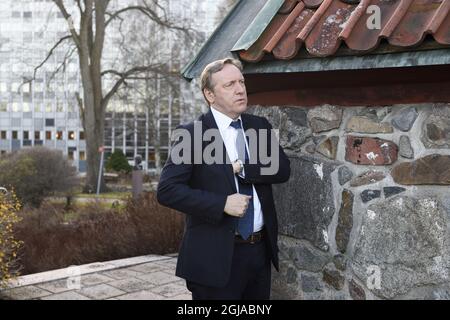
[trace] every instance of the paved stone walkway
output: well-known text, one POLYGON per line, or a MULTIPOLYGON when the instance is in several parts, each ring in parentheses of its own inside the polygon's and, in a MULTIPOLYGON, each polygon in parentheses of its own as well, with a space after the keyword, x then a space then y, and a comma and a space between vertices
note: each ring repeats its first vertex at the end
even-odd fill
POLYGON ((27 300, 31 299, 48 300, 191 300, 191 294, 186 288, 184 280, 175 276, 176 255, 161 256, 150 255, 145 256, 73 267, 20 277, 14 281, 8 289, 0 291, 0 299, 27 300))

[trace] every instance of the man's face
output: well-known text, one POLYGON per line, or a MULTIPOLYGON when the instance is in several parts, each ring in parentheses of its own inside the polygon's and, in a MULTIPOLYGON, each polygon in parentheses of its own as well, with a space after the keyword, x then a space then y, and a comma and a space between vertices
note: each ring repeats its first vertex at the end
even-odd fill
POLYGON ((225 64, 222 70, 216 73, 212 74, 212 81, 213 89, 211 90, 205 89, 205 95, 210 103, 220 111, 233 119, 237 118, 241 114, 247 110, 247 96, 244 78, 240 70, 235 66, 231 64, 225 64))

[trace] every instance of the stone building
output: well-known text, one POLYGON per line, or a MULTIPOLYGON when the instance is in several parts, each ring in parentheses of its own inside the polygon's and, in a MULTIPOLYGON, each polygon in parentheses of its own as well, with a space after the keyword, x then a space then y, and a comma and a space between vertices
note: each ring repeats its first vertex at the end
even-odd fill
POLYGON ((187 79, 195 78, 207 63, 218 58, 233 56, 243 60, 251 112, 266 116, 279 132, 280 142, 291 159, 292 175, 287 183, 275 186, 276 204, 279 213, 281 272, 273 275, 273 297, 288 299, 450 299, 450 293, 450 199, 450 1, 316 0, 257 0, 239 2, 204 46, 193 63, 186 67, 184 75, 187 79))

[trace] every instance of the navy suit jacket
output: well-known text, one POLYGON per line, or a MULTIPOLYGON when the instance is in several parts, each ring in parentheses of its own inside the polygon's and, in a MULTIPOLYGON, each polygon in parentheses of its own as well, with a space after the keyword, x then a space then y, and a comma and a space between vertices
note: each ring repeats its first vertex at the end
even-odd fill
MULTIPOLYGON (((187 280, 207 286, 218 287, 224 287, 229 280, 234 247, 235 227, 237 223, 237 218, 224 213, 227 196, 236 193, 236 189, 232 166, 229 162, 220 164, 185 164, 174 164, 170 155, 162 171, 157 191, 157 198, 160 204, 174 209, 186 214, 185 231, 179 252, 176 275, 187 280)), ((272 184, 286 182, 290 175, 290 162, 277 141, 276 145, 279 150, 279 171, 273 175, 261 175, 260 168, 271 166, 262 164, 259 158, 256 164, 244 164, 245 178, 241 182, 254 184, 257 193, 260 200, 269 242, 271 260, 278 271, 278 248, 277 244, 278 230, 277 216, 272 193, 272 184)), ((272 129, 271 124, 265 118, 247 114, 241 114, 244 130, 251 128, 256 129, 272 129)), ((218 128, 211 110, 197 119, 201 122, 202 133, 211 128, 218 128)), ((177 127, 187 129, 194 137, 194 122, 177 127)), ((277 139, 270 133, 267 137, 267 149, 270 156, 270 139, 277 139)), ((223 149, 224 161, 227 156, 225 146, 220 137, 223 149)), ((211 141, 202 142, 203 150, 211 141)), ((250 155, 252 155, 252 146, 250 145, 250 155)), ((182 141, 175 141, 175 145, 182 141)), ((192 150, 191 161, 194 156, 192 150)))

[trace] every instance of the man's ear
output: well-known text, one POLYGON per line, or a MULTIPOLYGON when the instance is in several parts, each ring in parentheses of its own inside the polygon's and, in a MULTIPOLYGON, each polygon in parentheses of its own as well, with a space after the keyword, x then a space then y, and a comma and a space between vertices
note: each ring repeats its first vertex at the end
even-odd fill
POLYGON ((213 104, 215 100, 215 96, 213 92, 209 89, 205 88, 203 91, 205 97, 211 105, 212 104, 213 104))

